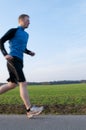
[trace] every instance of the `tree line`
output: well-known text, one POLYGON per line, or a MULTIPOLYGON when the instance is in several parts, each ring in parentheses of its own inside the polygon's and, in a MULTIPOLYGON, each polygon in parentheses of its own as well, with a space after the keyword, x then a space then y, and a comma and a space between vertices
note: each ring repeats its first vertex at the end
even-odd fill
MULTIPOLYGON (((73 84, 86 83, 86 80, 74 80, 76 81, 68 80, 64 80, 62 81, 56 81, 42 82, 27 82, 28 85, 55 85, 68 84, 73 84)), ((0 86, 4 84, 5 83, 0 83, 0 86)))

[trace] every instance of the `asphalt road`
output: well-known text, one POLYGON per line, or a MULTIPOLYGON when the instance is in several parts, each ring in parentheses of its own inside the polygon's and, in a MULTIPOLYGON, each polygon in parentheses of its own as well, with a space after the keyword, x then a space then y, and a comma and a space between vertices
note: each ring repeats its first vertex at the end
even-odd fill
POLYGON ((86 115, 82 116, 70 116, 72 115, 66 116, 62 116, 64 115, 60 116, 48 115, 43 115, 35 117, 31 119, 29 119, 24 115, 0 115, 0 130, 86 130, 86 115))

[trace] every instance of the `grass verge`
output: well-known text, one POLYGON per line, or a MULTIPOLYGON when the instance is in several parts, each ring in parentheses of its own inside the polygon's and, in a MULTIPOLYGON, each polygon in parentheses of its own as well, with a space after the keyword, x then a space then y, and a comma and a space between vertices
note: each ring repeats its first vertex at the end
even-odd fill
MULTIPOLYGON (((68 85, 48 85, 32 86, 28 86, 28 90, 30 97, 31 103, 39 106, 43 105, 44 107, 45 108, 43 113, 46 114, 79 114, 86 114, 86 84, 72 84, 68 85)), ((17 86, 17 88, 6 93, 2 95, 0 95, 0 113, 3 114, 24 114, 26 112, 25 109, 24 105, 22 105, 22 100, 20 98, 19 93, 19 89, 17 86)))

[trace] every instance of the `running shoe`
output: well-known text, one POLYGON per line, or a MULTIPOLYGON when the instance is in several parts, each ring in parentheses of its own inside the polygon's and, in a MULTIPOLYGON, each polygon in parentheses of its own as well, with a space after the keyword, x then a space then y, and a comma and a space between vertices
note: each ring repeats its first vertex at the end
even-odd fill
POLYGON ((39 107, 33 106, 32 109, 31 107, 29 112, 27 112, 27 117, 29 118, 33 118, 31 117, 36 116, 40 114, 43 110, 44 109, 43 106, 39 107))

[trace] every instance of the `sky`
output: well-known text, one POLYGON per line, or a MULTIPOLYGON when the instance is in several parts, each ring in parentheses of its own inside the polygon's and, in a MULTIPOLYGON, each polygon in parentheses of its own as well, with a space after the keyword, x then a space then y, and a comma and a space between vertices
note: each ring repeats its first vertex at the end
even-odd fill
MULTIPOLYGON (((35 57, 31 57, 27 55, 24 55, 24 71, 27 81, 32 82, 46 81, 71 80, 85 80, 86 78, 86 0, 52 0, 54 1, 46 0, 25 0, 27 1, 21 0, 0 0, 0 37, 2 37, 6 31, 10 29, 10 28, 17 27, 18 23, 17 19, 20 14, 25 13, 29 15, 30 17, 30 27, 26 30, 29 34, 29 38, 27 47, 28 49, 33 51, 36 53, 35 57)), ((0 51, 0 82, 5 82, 9 75, 6 66, 6 61, 0 51)), ((8 50, 9 46, 8 41, 7 43, 6 41, 5 46, 8 50)))

